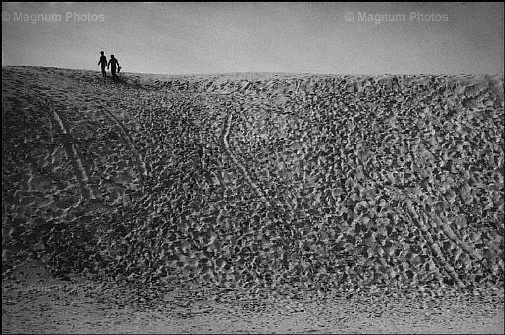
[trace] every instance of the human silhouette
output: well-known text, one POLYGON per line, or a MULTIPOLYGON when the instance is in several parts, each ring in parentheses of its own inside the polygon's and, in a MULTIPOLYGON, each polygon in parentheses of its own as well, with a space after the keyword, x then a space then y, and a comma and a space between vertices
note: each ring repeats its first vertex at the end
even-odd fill
POLYGON ((98 65, 101 65, 101 70, 104 80, 106 77, 106 73, 105 68, 107 65, 107 60, 105 54, 104 56, 104 51, 101 51, 100 53, 101 55, 99 60, 98 65))
POLYGON ((117 79, 118 78, 116 74, 116 66, 119 67, 119 63, 118 60, 113 56, 115 55, 111 55, 110 58, 109 62, 107 66, 107 68, 108 70, 110 65, 111 69, 111 72, 113 79, 117 79))

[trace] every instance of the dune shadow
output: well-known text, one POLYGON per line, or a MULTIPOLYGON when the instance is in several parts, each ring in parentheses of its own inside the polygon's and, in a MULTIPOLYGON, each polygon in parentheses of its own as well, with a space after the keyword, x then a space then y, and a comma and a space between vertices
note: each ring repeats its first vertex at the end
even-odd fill
POLYGON ((134 80, 133 78, 129 78, 127 75, 123 74, 122 76, 119 76, 115 78, 107 77, 106 83, 109 84, 123 85, 124 86, 131 89, 138 89, 147 91, 151 91, 140 83, 135 81, 134 80))

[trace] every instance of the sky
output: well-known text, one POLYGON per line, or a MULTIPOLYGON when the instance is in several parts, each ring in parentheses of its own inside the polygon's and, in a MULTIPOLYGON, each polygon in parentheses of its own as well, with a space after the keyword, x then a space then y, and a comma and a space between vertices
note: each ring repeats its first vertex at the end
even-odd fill
POLYGON ((99 51, 103 50, 107 56, 114 54, 125 72, 168 74, 201 74, 239 72, 274 72, 331 74, 504 74, 504 3, 233 3, 6 3, 2 2, 2 66, 15 65, 26 65, 98 70, 99 51))

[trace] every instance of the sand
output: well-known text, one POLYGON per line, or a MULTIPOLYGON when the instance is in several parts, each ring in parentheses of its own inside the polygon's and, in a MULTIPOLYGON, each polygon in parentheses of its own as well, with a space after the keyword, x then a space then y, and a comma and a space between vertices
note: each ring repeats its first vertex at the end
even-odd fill
MULTIPOLYGON (((143 190, 145 180, 154 175, 170 175, 170 170, 159 168, 164 164, 173 166, 187 154, 170 152, 171 143, 163 143, 165 129, 159 118, 160 113, 170 113, 179 98, 202 99, 217 116, 207 127, 210 134, 200 134, 218 142, 235 166, 207 176, 210 186, 222 191, 222 197, 234 197, 230 190, 241 189, 252 200, 270 207, 268 171, 254 171, 255 166, 247 160, 248 140, 254 139, 261 168, 275 164, 299 164, 302 159, 293 153, 306 150, 303 144, 293 144, 289 154, 273 159, 269 156, 261 156, 261 126, 270 116, 262 107, 280 111, 292 92, 300 102, 317 101, 318 97, 304 93, 304 89, 320 85, 323 77, 329 85, 338 85, 344 77, 303 74, 235 74, 172 76, 122 73, 123 82, 101 81, 100 72, 36 67, 10 67, 2 69, 2 105, 3 136, 9 140, 9 146, 3 146, 3 156, 10 160, 2 165, 7 186, 2 191, 2 222, 3 258, 2 305, 2 332, 7 333, 31 332, 40 333, 504 333, 503 288, 482 285, 471 294, 449 294, 440 298, 421 291, 412 297, 399 292, 391 296, 378 292, 376 297, 368 295, 338 296, 268 296, 256 299, 240 292, 216 299, 216 294, 190 291, 167 284, 160 288, 139 290, 113 278, 90 273, 86 276, 50 271, 51 256, 43 250, 65 246, 65 235, 56 231, 54 239, 48 241, 46 232, 57 222, 64 222, 69 227, 88 226, 92 229, 104 229, 94 218, 103 218, 120 206, 128 207, 132 205, 131 190, 143 190), (246 121, 243 114, 223 109, 223 100, 235 94, 241 102, 250 103, 256 114, 246 121), (157 152, 149 145, 157 141, 160 145, 157 152), (264 96, 248 95, 258 90, 264 92, 264 96), (238 129, 246 129, 248 136, 242 136, 238 129), (36 259, 29 262, 20 260, 27 257, 36 259)), ((467 94, 466 86, 479 93, 483 76, 452 78, 457 94, 467 94)), ((296 127, 296 117, 279 113, 272 118, 276 134, 282 134, 291 127, 296 127)), ((369 85, 367 76, 346 77, 349 85, 346 89, 353 94, 363 92, 369 85)), ((78 263, 85 246, 71 245, 63 254, 69 256, 62 268, 69 268, 78 263)), ((503 268, 503 245, 499 246, 499 236, 489 246, 498 271, 503 268)), ((476 258, 470 239, 458 237, 454 239, 459 248, 476 258)), ((203 111, 191 110, 186 114, 196 126, 207 122, 203 111)), ((189 164, 205 166, 210 152, 203 150, 199 157, 196 153, 189 164)), ((485 80, 499 92, 503 92, 503 77, 491 76, 485 80)), ((428 85, 427 79, 406 76, 401 85, 428 85)), ((151 214, 163 211, 146 194, 145 199, 151 214)), ((303 174, 303 183, 309 187, 317 187, 317 177, 303 174)), ((87 242, 87 232, 73 231, 79 241, 87 242)), ((298 206, 286 190, 286 206, 298 206)), ((297 172, 288 172, 278 178, 295 178, 297 172)), ((390 75, 381 79, 387 85, 393 85, 390 75)), ((175 119, 173 129, 179 128, 184 120, 175 119)), ((94 272, 93 264, 88 264, 83 271, 94 272)), ((182 143, 193 144, 185 138, 174 138, 182 143)), ((179 185, 177 191, 183 193, 186 189, 179 185)), ((119 247, 110 252, 120 255, 119 247)), ((100 236, 105 230, 93 230, 100 236)), ((314 202, 320 198, 314 191, 314 202)), ((207 198, 221 197, 213 193, 207 198)))

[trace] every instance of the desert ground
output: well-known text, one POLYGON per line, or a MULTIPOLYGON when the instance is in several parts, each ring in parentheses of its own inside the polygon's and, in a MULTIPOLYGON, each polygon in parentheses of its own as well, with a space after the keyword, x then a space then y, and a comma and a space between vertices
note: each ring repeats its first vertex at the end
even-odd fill
POLYGON ((103 80, 97 71, 36 67, 2 67, 2 333, 486 333, 503 333, 504 229, 504 113, 503 76, 349 76, 273 73, 245 73, 175 76, 121 72, 119 81, 103 80))

